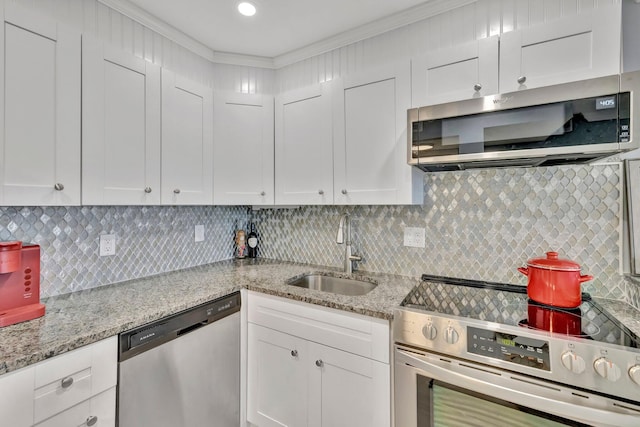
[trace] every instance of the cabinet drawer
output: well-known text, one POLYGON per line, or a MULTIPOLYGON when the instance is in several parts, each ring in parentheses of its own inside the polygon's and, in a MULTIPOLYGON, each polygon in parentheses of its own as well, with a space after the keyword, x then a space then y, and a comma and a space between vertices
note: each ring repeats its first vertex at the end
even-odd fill
POLYGON ((115 426, 115 398, 116 400, 115 386, 92 398, 84 401, 36 425, 35 427, 79 427, 83 426, 104 427, 111 427, 115 426))
POLYGON ((117 337, 113 337, 61 355, 35 366, 35 383, 34 422, 39 422, 95 395, 117 384, 117 337))
POLYGON ((249 292, 248 303, 248 321, 311 341, 322 344, 389 364, 390 345, 389 340, 389 326, 388 321, 332 309, 284 299, 276 297, 249 292))

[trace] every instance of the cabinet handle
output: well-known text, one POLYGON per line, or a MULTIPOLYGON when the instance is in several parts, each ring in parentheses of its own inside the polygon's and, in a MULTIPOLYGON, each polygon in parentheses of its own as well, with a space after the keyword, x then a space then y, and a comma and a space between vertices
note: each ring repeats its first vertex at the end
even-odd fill
POLYGON ((180 194, 180 189, 174 189, 173 193, 174 192, 176 194, 180 194))
POLYGON ((73 377, 67 377, 63 379, 62 378, 61 385, 63 389, 65 389, 69 388, 74 382, 74 381, 73 377))
POLYGON ((54 185, 54 189, 57 191, 61 191, 64 190, 64 185, 61 183, 57 183, 54 185))
POLYGON ((473 86, 474 90, 474 91, 478 92, 482 89, 482 85, 478 83, 477 83, 473 86))
POLYGON ((347 190, 346 189, 342 189, 341 192, 344 196, 345 195, 347 194, 347 190))
POLYGON ((86 425, 90 427, 96 425, 98 421, 98 417, 96 416, 89 416, 86 421, 86 425))
POLYGON ((264 192, 263 190, 260 194, 261 196, 265 196, 266 194, 265 190, 264 192))
POLYGON ((319 195, 324 195, 324 192, 321 188, 318 192, 319 195))
POLYGON ((298 355, 298 351, 296 350, 291 350, 291 356, 293 357, 297 357, 298 355))
POLYGON ((146 187, 144 190, 145 193, 151 193, 152 191, 151 187, 146 187))
POLYGON ((524 84, 526 81, 526 76, 520 76, 519 78, 518 76, 517 82, 520 84, 524 84))
POLYGON ((322 360, 318 359, 320 360, 316 360, 315 365, 318 367, 323 367, 324 364, 322 360))

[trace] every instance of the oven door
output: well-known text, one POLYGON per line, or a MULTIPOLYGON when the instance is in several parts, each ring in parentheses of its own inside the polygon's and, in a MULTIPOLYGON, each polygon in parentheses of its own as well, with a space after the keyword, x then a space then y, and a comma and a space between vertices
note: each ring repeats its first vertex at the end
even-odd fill
POLYGON ((561 385, 482 365, 397 345, 395 351, 394 395, 395 427, 470 426, 529 426, 533 427, 554 426, 640 426, 640 406, 608 398, 561 385))

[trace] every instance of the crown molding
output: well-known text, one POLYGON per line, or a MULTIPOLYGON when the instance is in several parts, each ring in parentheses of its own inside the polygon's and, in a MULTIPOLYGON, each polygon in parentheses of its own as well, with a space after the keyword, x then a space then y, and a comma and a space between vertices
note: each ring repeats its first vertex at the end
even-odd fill
POLYGON ((274 64, 276 69, 292 64, 371 37, 411 24, 468 4, 474 3, 478 0, 431 0, 400 12, 363 25, 293 51, 274 57, 274 64))
POLYGON ((309 45, 272 58, 215 51, 139 7, 127 0, 97 0, 102 4, 126 16, 200 56, 212 62, 217 63, 273 69, 277 69, 344 46, 402 27, 468 4, 474 3, 478 0, 431 0, 403 11, 344 32, 309 45))
POLYGON ((228 53, 215 51, 172 26, 163 21, 127 0, 97 0, 102 4, 124 15, 181 46, 211 62, 226 64, 265 68, 274 69, 273 59, 265 57, 228 53))

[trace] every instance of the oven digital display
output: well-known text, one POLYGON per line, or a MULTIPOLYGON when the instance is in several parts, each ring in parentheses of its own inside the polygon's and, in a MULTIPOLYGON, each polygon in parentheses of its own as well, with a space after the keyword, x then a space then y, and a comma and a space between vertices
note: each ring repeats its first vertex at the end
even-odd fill
POLYGON ((529 338, 516 335, 493 331, 472 327, 468 327, 467 334, 467 352, 525 366, 527 366, 543 370, 550 371, 549 354, 549 344, 547 341, 529 338))

